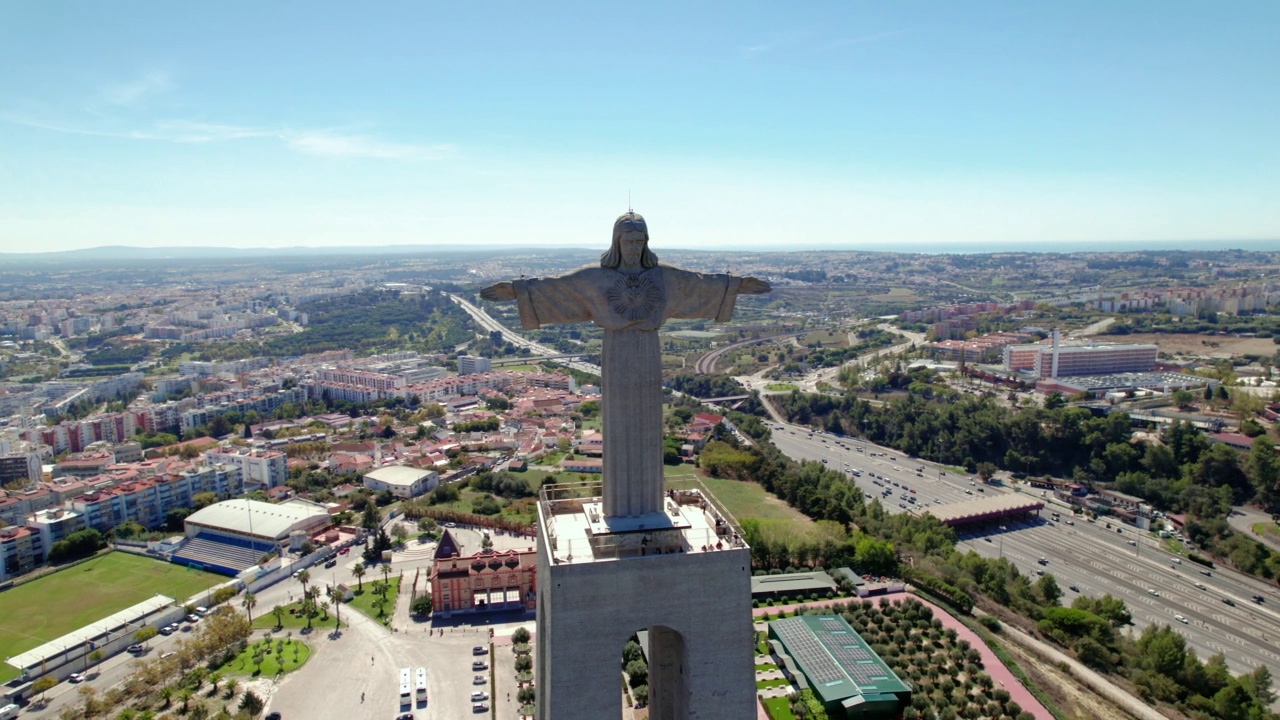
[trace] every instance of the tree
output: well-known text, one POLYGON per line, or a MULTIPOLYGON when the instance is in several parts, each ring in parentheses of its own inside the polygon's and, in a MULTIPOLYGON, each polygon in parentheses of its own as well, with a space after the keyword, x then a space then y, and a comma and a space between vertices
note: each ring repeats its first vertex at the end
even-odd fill
POLYGON ((1193 399, 1192 393, 1186 390, 1179 389, 1173 392, 1171 396, 1173 403, 1179 407, 1187 407, 1192 403, 1193 399))
POLYGON ((983 482, 989 482, 997 471, 997 467, 992 463, 986 461, 978 463, 977 468, 978 474, 983 482))
POLYGON ((252 611, 257 603, 256 595, 252 592, 246 591, 242 598, 241 604, 248 616, 249 621, 252 622, 252 611))
POLYGON ((147 626, 140 629, 134 633, 133 637, 134 643, 145 643, 156 636, 158 633, 156 628, 151 626, 147 626))
POLYGON ((104 652, 100 649, 96 649, 86 655, 86 670, 87 670, 89 663, 96 664, 102 661, 105 656, 104 652))
POLYGON ((530 641, 531 635, 527 629, 523 627, 518 627, 512 634, 512 642, 517 645, 526 644, 530 641))
POLYGON ((381 514, 376 503, 367 503, 362 514, 361 527, 368 530, 374 530, 379 528, 381 524, 381 514))
POLYGON ((363 563, 358 563, 352 567, 352 574, 358 579, 358 591, 362 592, 362 579, 366 572, 366 569, 363 563))
POLYGON ((58 681, 54 678, 50 676, 42 676, 34 681, 31 688, 31 692, 42 694, 41 700, 44 701, 43 694, 57 685, 58 681))
POLYGON ((278 604, 273 607, 272 612, 276 620, 276 627, 279 628, 283 626, 283 617, 285 610, 284 606, 278 604))
POLYGON ((410 606, 410 609, 412 613, 421 617, 425 617, 431 614, 433 608, 432 603, 432 598, 430 593, 424 592, 414 599, 410 606))
POLYGON ((402 544, 405 542, 408 536, 408 531, 402 523, 397 522, 392 528, 391 535, 396 539, 397 543, 402 544))
POLYGON ((647 684, 633 688, 632 693, 637 707, 643 707, 648 705, 649 693, 649 689, 647 684))
POLYGON ((625 669, 630 687, 634 688, 643 685, 647 685, 648 673, 647 665, 644 660, 640 659, 628 663, 625 669))
POLYGON ((264 707, 263 700, 252 691, 247 691, 242 698, 238 706, 239 710, 246 712, 252 717, 257 717, 262 711, 264 707))
POLYGON ((1033 587, 1036 592, 1040 597, 1044 605, 1048 606, 1057 604, 1062 595, 1061 590, 1052 574, 1045 574, 1039 578, 1033 587))
POLYGON ((1264 434, 1254 438, 1246 464, 1246 471, 1258 498, 1266 509, 1273 510, 1280 497, 1280 460, 1276 456, 1275 443, 1264 434))

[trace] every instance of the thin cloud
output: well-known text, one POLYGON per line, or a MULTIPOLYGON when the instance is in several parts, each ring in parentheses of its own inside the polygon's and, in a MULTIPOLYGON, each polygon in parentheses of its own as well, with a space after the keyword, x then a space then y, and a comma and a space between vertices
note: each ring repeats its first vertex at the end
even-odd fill
POLYGON ((99 93, 100 97, 107 102, 117 106, 126 107, 133 106, 149 96, 165 92, 173 88, 174 84, 169 73, 162 71, 153 71, 132 82, 107 85, 100 88, 99 93))
POLYGON ((869 43, 906 33, 906 29, 891 31, 850 38, 833 42, 818 49, 821 51, 828 51, 861 44, 869 43))
POLYGON ((328 131, 305 131, 287 133, 283 139, 294 150, 313 155, 337 157, 353 157, 404 160, 438 160, 453 154, 455 148, 450 145, 427 146, 386 142, 359 135, 341 134, 328 131))
POLYGON ((366 136, 325 129, 296 130, 179 120, 156 121, 150 127, 122 130, 102 130, 77 126, 4 111, 0 111, 0 121, 53 132, 144 141, 184 144, 199 144, 261 139, 278 141, 292 151, 314 156, 412 161, 428 161, 444 159, 456 155, 456 147, 450 144, 426 145, 387 142, 366 136))
POLYGON ((764 42, 751 45, 746 45, 739 48, 743 56, 747 58, 754 58, 796 45, 807 39, 810 34, 806 32, 793 31, 764 42))

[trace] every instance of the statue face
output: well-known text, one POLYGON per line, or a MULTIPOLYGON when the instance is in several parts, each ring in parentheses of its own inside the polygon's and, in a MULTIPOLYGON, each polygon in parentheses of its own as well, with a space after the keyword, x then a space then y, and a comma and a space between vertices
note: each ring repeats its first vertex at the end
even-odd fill
POLYGON ((621 234, 620 245, 622 256, 622 264, 629 266, 640 266, 645 247, 647 243, 646 234, 643 230, 626 230, 621 234))

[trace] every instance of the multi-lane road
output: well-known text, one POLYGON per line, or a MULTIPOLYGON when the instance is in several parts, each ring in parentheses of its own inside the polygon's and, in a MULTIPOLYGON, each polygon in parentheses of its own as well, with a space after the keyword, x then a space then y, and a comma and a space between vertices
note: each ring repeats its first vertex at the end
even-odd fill
MULTIPOLYGON (((560 351, 547 347, 527 339, 511 330, 488 314, 482 309, 462 297, 452 294, 447 295, 465 311, 487 332, 497 331, 503 335, 504 339, 517 347, 528 348, 533 355, 540 356, 563 355, 560 351)), ((597 375, 601 375, 601 368, 596 364, 561 359, 552 361, 580 371, 597 375)))
MULTIPOLYGON (((1022 486, 1023 493, 1047 503, 1037 520, 963 528, 957 534, 958 547, 989 557, 1005 557, 1033 579, 1041 572, 1053 573, 1064 594, 1062 602, 1068 605, 1076 595, 1100 596, 1107 593, 1124 601, 1132 614, 1135 634, 1150 624, 1167 624, 1181 632, 1201 658, 1221 652, 1234 672, 1247 672, 1265 663, 1274 675, 1280 671, 1280 595, 1275 588, 1243 574, 1218 568, 1210 570, 1162 549, 1153 537, 1130 526, 1100 519, 1092 524, 1037 490, 1022 486), (1059 522, 1051 519, 1054 512, 1061 513, 1059 522)), ((870 499, 879 499, 888 511, 919 513, 951 503, 1020 489, 982 485, 975 478, 908 457, 897 451, 849 438, 840 438, 798 426, 771 424, 774 442, 783 452, 797 460, 824 460, 830 469, 843 471, 870 499)))

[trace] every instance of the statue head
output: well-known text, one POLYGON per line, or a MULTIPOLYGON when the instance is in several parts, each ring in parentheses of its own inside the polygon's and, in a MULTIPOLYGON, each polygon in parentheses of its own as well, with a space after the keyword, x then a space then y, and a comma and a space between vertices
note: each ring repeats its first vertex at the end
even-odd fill
POLYGON ((640 214, 630 211, 618 217, 614 226, 611 248, 601 256, 601 267, 616 269, 623 264, 627 254, 624 244, 624 239, 630 242, 641 240, 643 244, 637 264, 645 268, 651 268, 658 265, 658 258, 648 247, 649 236, 645 220, 640 214))

